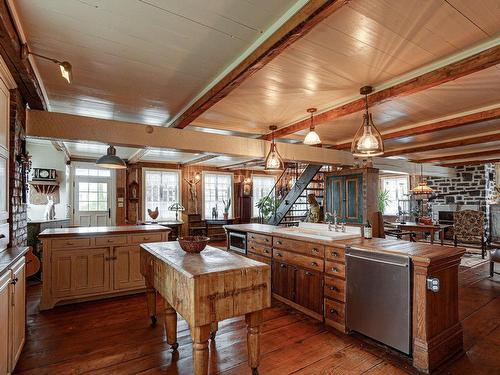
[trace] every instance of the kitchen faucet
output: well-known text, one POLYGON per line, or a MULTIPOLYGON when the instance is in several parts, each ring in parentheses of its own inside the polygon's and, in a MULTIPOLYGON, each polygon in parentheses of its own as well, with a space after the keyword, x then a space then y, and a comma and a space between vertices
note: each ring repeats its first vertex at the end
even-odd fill
MULTIPOLYGON (((333 225, 336 232, 338 231, 338 217, 336 211, 333 212, 335 213, 327 212, 326 215, 328 217, 333 218, 333 225)), ((330 221, 327 220, 328 224, 328 230, 331 231, 332 231, 332 222, 330 218, 330 221)))

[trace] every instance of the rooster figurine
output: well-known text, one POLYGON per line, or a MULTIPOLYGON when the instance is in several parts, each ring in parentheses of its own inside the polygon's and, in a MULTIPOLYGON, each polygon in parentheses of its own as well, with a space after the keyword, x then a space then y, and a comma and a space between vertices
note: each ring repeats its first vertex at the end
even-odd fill
POLYGON ((153 223, 155 223, 158 216, 159 216, 159 211, 157 206, 155 209, 156 210, 147 209, 148 214, 150 218, 151 218, 153 223))

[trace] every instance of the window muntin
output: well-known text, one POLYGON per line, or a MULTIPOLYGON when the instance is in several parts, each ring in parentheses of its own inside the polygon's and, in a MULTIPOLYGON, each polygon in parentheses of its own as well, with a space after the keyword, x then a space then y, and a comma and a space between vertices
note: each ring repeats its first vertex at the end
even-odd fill
POLYGON ((148 209, 154 210, 158 206, 159 214, 157 220, 175 220, 176 212, 174 211, 170 211, 169 208, 173 203, 180 203, 180 172, 173 170, 164 170, 144 169, 143 177, 144 179, 144 220, 151 220, 148 214, 148 209))
POLYGON ((80 168, 76 168, 75 171, 75 175, 78 176, 102 177, 110 177, 112 172, 108 169, 80 168))
POLYGON ((78 211, 108 211, 108 182, 78 182, 78 211))

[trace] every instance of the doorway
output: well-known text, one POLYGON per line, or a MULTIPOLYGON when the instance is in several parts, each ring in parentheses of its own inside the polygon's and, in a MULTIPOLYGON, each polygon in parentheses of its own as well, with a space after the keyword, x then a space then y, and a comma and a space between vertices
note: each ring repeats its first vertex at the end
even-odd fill
POLYGON ((72 222, 74 226, 108 226, 114 224, 114 215, 115 209, 114 205, 115 175, 114 171, 109 169, 97 168, 94 164, 88 163, 76 163, 72 165, 73 189, 73 199, 72 222))

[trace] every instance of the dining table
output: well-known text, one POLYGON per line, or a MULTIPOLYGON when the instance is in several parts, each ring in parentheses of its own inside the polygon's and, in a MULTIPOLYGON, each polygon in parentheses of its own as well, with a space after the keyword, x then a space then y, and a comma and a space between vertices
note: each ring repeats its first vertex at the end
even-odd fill
POLYGON ((390 222, 389 225, 396 227, 401 230, 423 233, 430 233, 430 243, 434 245, 435 235, 437 232, 439 235, 441 245, 444 245, 445 233, 446 230, 454 225, 448 224, 433 224, 435 223, 428 224, 417 222, 390 222))

